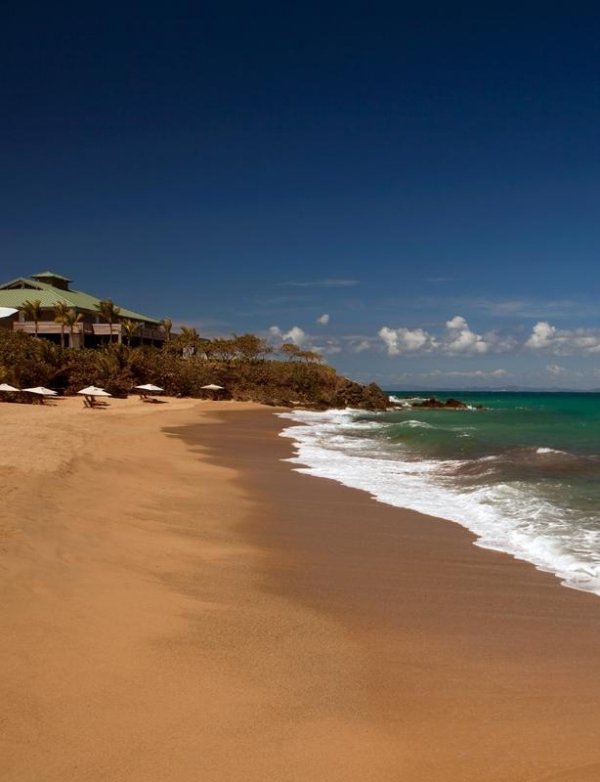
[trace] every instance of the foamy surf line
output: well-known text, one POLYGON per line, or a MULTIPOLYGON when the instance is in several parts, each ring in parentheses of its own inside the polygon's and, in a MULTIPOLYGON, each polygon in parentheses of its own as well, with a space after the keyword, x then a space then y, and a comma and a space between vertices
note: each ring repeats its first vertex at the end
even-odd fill
POLYGON ((451 470, 461 463, 409 458, 399 449, 391 451, 386 444, 373 438, 373 434, 385 430, 385 423, 374 416, 365 421, 363 411, 349 409, 321 412, 295 411, 278 415, 295 423, 279 434, 293 440, 295 455, 287 460, 300 472, 334 480, 343 485, 367 492, 374 500, 457 523, 474 533, 477 539, 475 545, 504 553, 532 564, 540 570, 552 573, 566 586, 600 595, 600 530, 569 526, 564 519, 563 510, 535 496, 517 484, 499 484, 458 490, 442 480, 445 470, 451 470))

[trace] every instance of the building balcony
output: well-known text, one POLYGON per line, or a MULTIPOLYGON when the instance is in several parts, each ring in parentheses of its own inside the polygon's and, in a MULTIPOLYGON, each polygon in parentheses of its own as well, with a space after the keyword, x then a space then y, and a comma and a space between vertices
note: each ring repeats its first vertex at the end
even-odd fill
MULTIPOLYGON (((72 331, 73 335, 85 339, 86 336, 111 338, 111 324, 103 323, 96 323, 80 322, 71 327, 64 327, 64 334, 68 337, 72 331)), ((165 332, 158 327, 143 325, 138 328, 131 338, 135 344, 139 341, 160 342, 165 341, 165 332)), ((54 321, 38 321, 37 332, 40 336, 61 334, 61 325, 54 321)), ((36 334, 36 324, 31 321, 13 321, 13 330, 31 334, 36 334)), ((112 328, 113 341, 121 342, 128 339, 120 323, 113 323, 112 328)))
MULTIPOLYGON (((61 334, 61 325, 53 321, 38 321, 37 326, 37 333, 41 335, 46 334, 61 334)), ((29 321, 15 321, 13 324, 13 330, 31 334, 36 334, 36 323, 29 321)), ((92 324, 82 323, 77 323, 72 328, 74 334, 89 333, 93 333, 91 329, 92 324)), ((64 333, 69 335, 71 327, 64 326, 64 333)))

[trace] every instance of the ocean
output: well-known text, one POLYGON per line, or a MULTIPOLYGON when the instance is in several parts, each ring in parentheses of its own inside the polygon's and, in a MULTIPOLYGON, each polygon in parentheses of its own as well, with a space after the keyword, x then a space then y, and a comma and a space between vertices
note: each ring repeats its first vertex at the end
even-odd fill
MULTIPOLYGON (((320 412, 294 411, 280 415, 292 423, 281 434, 294 440, 295 454, 291 460, 299 471, 335 480, 350 487, 362 489, 380 502, 415 510, 461 524, 476 534, 478 546, 504 552, 556 575, 564 585, 600 594, 600 393, 455 392, 435 392, 436 399, 459 398, 471 407, 467 410, 448 410, 407 408, 377 413, 351 410, 320 412)), ((390 392, 390 398, 404 404, 407 398, 430 398, 431 392, 390 392)))

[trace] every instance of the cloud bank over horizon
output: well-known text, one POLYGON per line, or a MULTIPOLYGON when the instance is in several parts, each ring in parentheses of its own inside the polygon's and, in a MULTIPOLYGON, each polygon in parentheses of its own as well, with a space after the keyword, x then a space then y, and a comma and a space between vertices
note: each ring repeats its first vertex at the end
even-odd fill
MULTIPOLYGON (((545 321, 538 321, 525 336, 493 330, 480 334, 471 329, 465 317, 456 315, 445 322, 444 330, 435 334, 421 327, 411 328, 403 326, 395 328, 385 325, 378 330, 377 339, 372 335, 334 335, 330 338, 346 345, 351 352, 384 351, 390 356, 439 354, 468 357, 524 351, 543 352, 554 355, 600 354, 600 328, 584 328, 560 329, 545 321)), ((305 330, 296 324, 285 330, 274 324, 267 332, 271 338, 288 340, 299 346, 312 342, 314 338, 305 330)), ((324 314, 314 320, 317 325, 326 326, 330 324, 330 315, 324 314)))
POLYGON ((405 327, 393 328, 383 325, 378 334, 389 356, 395 356, 411 353, 425 354, 435 352, 451 356, 473 356, 491 353, 505 353, 526 351, 541 352, 557 355, 595 354, 600 352, 600 329, 586 328, 560 329, 545 321, 538 321, 524 339, 514 333, 490 331, 482 335, 472 331, 464 317, 457 315, 446 322, 444 332, 437 334, 430 333, 421 328, 411 329, 405 327))
POLYGON ((437 327, 383 325, 372 333, 359 334, 334 332, 330 318, 325 314, 314 319, 315 333, 296 324, 288 328, 270 327, 267 337, 273 341, 289 341, 303 348, 321 353, 325 360, 335 356, 335 363, 340 371, 369 379, 369 365, 376 368, 370 371, 371 379, 375 376, 385 383, 404 382, 412 384, 419 383, 476 383, 506 381, 536 385, 556 384, 565 386, 592 387, 597 381, 600 371, 595 364, 595 357, 600 354, 600 328, 560 328, 543 319, 530 326, 516 322, 509 328, 480 331, 471 327, 466 317, 455 314, 437 327), (502 365, 494 364, 501 357, 502 365))

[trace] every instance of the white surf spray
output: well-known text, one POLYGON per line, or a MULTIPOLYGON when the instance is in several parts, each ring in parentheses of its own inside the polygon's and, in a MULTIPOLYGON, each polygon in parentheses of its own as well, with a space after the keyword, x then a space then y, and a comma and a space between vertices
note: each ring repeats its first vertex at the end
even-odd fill
POLYGON ((566 586, 600 594, 600 529, 571 522, 564 510, 534 494, 526 483, 513 482, 459 488, 446 478, 466 463, 458 460, 417 459, 396 442, 392 448, 384 438, 378 440, 374 435, 386 427, 374 417, 365 421, 364 412, 353 410, 321 412, 295 411, 280 416, 295 423, 280 433, 294 441, 295 454, 290 460, 298 471, 320 477, 332 479, 344 485, 367 492, 376 500, 393 506, 407 508, 455 522, 472 531, 477 537, 476 545, 508 554, 531 563, 541 570, 554 573, 566 586))

